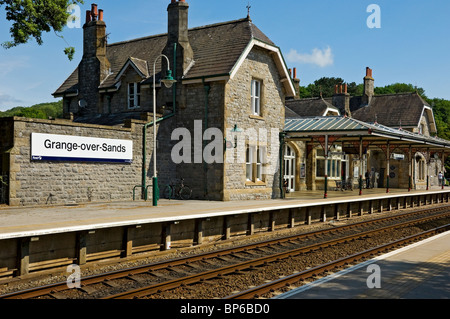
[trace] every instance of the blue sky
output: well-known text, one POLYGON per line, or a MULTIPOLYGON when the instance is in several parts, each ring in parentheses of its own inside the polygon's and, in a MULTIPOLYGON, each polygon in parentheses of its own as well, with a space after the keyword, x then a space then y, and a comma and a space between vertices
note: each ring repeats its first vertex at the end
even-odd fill
MULTIPOLYGON (((257 26, 280 47, 289 68, 296 68, 302 86, 322 77, 341 77, 347 82, 361 83, 367 66, 372 67, 376 87, 399 82, 409 83, 424 88, 427 96, 450 99, 450 1, 446 0, 348 0, 344 1, 326 0, 249 0, 186 0, 189 4, 189 28, 243 18, 247 15, 248 1, 251 6, 250 13, 253 23, 257 26), (369 28, 367 22, 374 12, 366 12, 370 4, 376 4, 380 9, 380 28, 369 28)), ((82 56, 82 28, 66 28, 63 32, 64 40, 51 33, 44 35, 44 45, 40 46, 34 42, 7 50, 0 47, 0 111, 16 106, 28 106, 38 103, 56 101, 51 95, 76 67, 82 56), (71 63, 62 51, 68 46, 65 41, 76 48, 75 58, 71 63)), ((129 1, 107 0, 97 0, 99 8, 104 9, 110 43, 167 32, 167 6, 171 0, 135 0, 129 1)), ((0 43, 9 40, 10 23, 6 21, 5 12, 1 7, 0 18, 0 43)), ((84 24, 85 11, 90 8, 91 1, 86 1, 81 7, 81 19, 84 24)))

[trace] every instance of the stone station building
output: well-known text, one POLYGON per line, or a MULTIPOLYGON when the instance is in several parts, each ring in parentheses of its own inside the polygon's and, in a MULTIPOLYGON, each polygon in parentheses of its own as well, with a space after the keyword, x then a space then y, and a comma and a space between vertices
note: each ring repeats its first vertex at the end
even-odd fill
POLYGON ((357 183, 361 174, 372 167, 384 176, 386 172, 386 147, 390 140, 412 139, 414 143, 397 145, 398 150, 388 148, 391 155, 394 150, 405 155, 405 147, 412 147, 414 158, 407 149, 409 161, 398 161, 399 178, 391 178, 391 187, 408 188, 410 172, 414 170, 414 187, 426 188, 431 179, 430 171, 436 171, 450 146, 448 142, 431 137, 436 131, 432 109, 416 94, 390 97, 374 96, 371 69, 366 71, 364 96, 351 98, 343 87, 333 98, 298 99, 299 82, 295 71, 292 79, 279 47, 247 18, 188 29, 188 4, 184 1, 171 0, 168 6, 168 33, 109 44, 104 13, 94 3, 86 15, 86 22, 83 27, 83 57, 78 66, 52 95, 63 99, 64 119, 43 120, 19 118, 0 119, 2 133, 0 137, 1 167, 1 201, 12 206, 29 205, 72 204, 87 202, 118 201, 151 197, 153 169, 153 128, 156 124, 156 163, 159 188, 182 178, 192 188, 194 199, 223 201, 278 198, 284 196, 284 181, 291 191, 324 189, 324 184, 332 188, 338 180, 350 178, 357 183), (346 122, 352 117, 352 125, 360 126, 359 135, 344 139, 342 130, 338 133, 323 125, 315 136, 303 128, 303 132, 295 125, 315 115, 319 123, 332 118, 346 122), (359 141, 362 136, 370 135, 370 130, 387 134, 377 149, 359 141), (160 81, 168 75, 168 68, 177 82, 170 88, 165 88, 160 81), (402 127, 394 127, 399 123, 382 123, 401 113, 402 127), (323 140, 329 137, 330 157, 326 156, 323 140), (390 115, 382 110, 401 108, 390 115), (153 105, 153 88, 156 92, 156 105, 153 105), (405 130, 409 129, 414 136, 406 136, 405 130), (153 122, 154 108, 157 121, 153 122))
MULTIPOLYGON (((150 185, 153 173, 153 75, 156 79, 157 155, 157 171, 160 188, 181 177, 193 190, 193 198, 213 200, 264 199, 279 197, 278 174, 279 134, 284 128, 285 96, 295 96, 294 86, 280 50, 264 33, 255 26, 249 16, 243 19, 188 29, 188 2, 172 0, 168 7, 168 33, 112 44, 108 43, 104 12, 94 4, 85 16, 83 57, 77 68, 55 92, 54 96, 63 98, 65 119, 49 120, 35 120, 19 118, 2 119, 2 168, 8 180, 8 191, 4 201, 11 205, 40 205, 112 200, 132 200, 134 189, 139 194, 150 185), (33 149, 33 137, 36 141, 41 133, 54 135, 48 138, 56 140, 65 136, 73 140, 78 137, 132 141, 132 160, 117 162, 109 160, 87 159, 81 155, 74 157, 36 155, 33 149), (169 89, 161 86, 160 81, 170 67, 177 84, 169 89), (167 56, 170 66, 161 55, 167 56), (275 164, 267 160, 275 157, 275 164), (207 155, 215 161, 206 161, 207 155), (143 162, 144 153, 147 161, 143 162)), ((66 141, 60 142, 58 151, 68 152, 66 141)), ((88 140, 85 145, 101 146, 88 140)))

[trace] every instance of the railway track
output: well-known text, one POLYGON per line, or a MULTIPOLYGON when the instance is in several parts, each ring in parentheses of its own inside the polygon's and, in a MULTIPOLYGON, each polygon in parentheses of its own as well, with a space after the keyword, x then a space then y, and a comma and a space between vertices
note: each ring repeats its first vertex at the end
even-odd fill
POLYGON ((93 276, 82 279, 82 285, 80 289, 69 289, 66 282, 0 296, 0 299, 69 298, 147 298, 153 294, 180 287, 186 287, 192 284, 258 267, 310 251, 314 251, 372 235, 382 232, 386 232, 391 229, 408 226, 450 216, 450 206, 432 208, 432 213, 427 209, 389 217, 379 218, 374 220, 307 233, 259 243, 172 260, 135 268, 112 272, 98 276, 93 276), (388 226, 374 226, 406 219, 414 219, 388 226), (303 247, 297 247, 307 240, 314 240, 319 242, 303 247), (151 284, 141 276, 152 277, 151 284), (376 230, 362 230, 369 227, 377 227, 376 230), (434 215, 416 219, 419 215, 434 215), (333 239, 319 237, 331 236, 338 237, 333 239), (171 274, 169 275, 160 274, 162 270, 171 274), (349 231, 357 233, 349 235, 344 233, 349 231), (124 289, 128 291, 118 293, 116 292, 124 289), (194 274, 185 269, 194 270, 194 274), (136 285, 145 287, 135 288, 136 285), (130 281, 134 285, 129 285, 130 281), (110 295, 105 297, 105 293, 110 295))
POLYGON ((330 271, 334 271, 340 267, 359 262, 365 258, 374 256, 416 241, 430 237, 445 231, 450 230, 450 224, 442 226, 417 234, 383 245, 361 252, 309 269, 303 271, 268 283, 239 292, 224 298, 225 299, 252 299, 262 297, 268 298, 272 297, 275 292, 285 288, 289 288, 315 276, 326 274, 330 271))

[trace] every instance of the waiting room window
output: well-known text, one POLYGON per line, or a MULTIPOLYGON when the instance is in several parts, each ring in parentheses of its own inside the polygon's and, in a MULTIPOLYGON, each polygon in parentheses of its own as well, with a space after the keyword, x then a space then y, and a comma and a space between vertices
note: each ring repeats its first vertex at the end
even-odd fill
POLYGON ((251 85, 251 109, 252 115, 262 116, 261 115, 261 81, 257 80, 252 80, 251 85))
POLYGON ((139 108, 141 103, 140 97, 141 95, 140 88, 140 84, 138 83, 129 83, 128 86, 128 108, 131 109, 135 108, 139 108))
POLYGON ((246 153, 246 177, 247 181, 252 181, 253 179, 253 147, 249 146, 247 146, 246 153))
POLYGON ((264 147, 258 147, 257 151, 256 166, 256 180, 259 181, 264 181, 263 166, 265 164, 266 152, 266 148, 264 147))
POLYGON ((259 182, 264 181, 264 166, 266 163, 266 148, 257 146, 247 146, 246 151, 246 180, 253 182, 259 182))
MULTIPOLYGON (((329 156, 328 159, 328 165, 327 169, 328 173, 328 177, 333 178, 341 178, 342 158, 341 156, 329 156)), ((317 149, 316 158, 316 177, 325 177, 325 159, 324 150, 322 149, 317 149)))

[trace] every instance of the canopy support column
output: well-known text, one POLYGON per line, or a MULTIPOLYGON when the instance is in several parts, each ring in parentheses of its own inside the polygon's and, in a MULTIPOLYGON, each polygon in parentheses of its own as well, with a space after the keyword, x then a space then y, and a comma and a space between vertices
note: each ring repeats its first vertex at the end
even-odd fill
POLYGON ((426 189, 428 192, 429 188, 429 166, 431 162, 430 159, 431 159, 430 154, 429 148, 427 148, 426 165, 427 163, 426 168, 426 189))
POLYGON ((328 135, 325 135, 325 146, 324 150, 325 160, 325 172, 324 191, 324 198, 327 199, 328 197, 328 192, 327 194, 328 186, 328 147, 328 135))
POLYGON ((408 192, 411 192, 412 186, 412 162, 413 158, 412 157, 412 147, 410 144, 409 149, 409 169, 408 188, 408 192))
POLYGON ((360 135, 359 150, 360 165, 359 172, 360 172, 359 177, 359 193, 360 197, 362 195, 363 183, 363 177, 362 173, 363 169, 363 143, 362 138, 360 135))
POLYGON ((389 187, 390 169, 390 143, 388 139, 387 144, 387 149, 386 158, 387 162, 386 177, 386 193, 389 193, 389 187))

